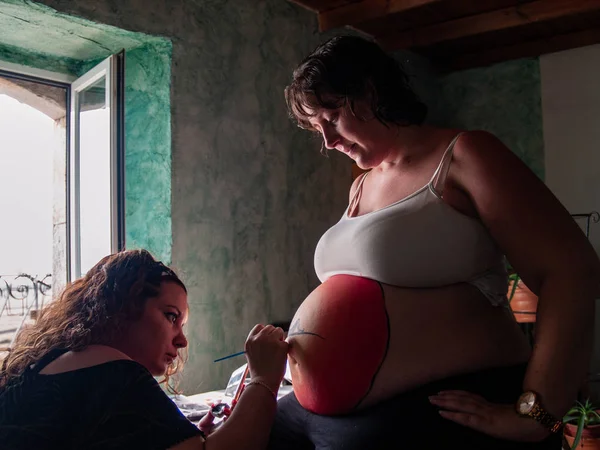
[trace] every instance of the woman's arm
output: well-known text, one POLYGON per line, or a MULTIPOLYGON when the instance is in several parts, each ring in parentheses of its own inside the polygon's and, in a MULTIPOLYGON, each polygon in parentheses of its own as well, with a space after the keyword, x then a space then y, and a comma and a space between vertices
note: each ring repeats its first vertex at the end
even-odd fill
POLYGON ((272 393, 263 386, 253 384, 246 387, 231 415, 223 425, 207 437, 206 441, 199 437, 189 439, 173 447, 172 450, 196 450, 200 449, 213 450, 234 450, 238 449, 257 450, 266 448, 276 409, 276 401, 272 393))
POLYGON ((246 385, 239 399, 227 421, 201 443, 199 438, 190 439, 172 448, 172 450, 191 450, 201 448, 209 450, 260 450, 266 448, 275 414, 277 405, 276 394, 284 375, 288 349, 288 344, 284 339, 284 331, 271 325, 264 326, 256 325, 251 331, 246 341, 245 348, 252 382, 246 385))
POLYGON ((470 197, 481 219, 511 263, 530 289, 539 295, 535 344, 522 389, 539 392, 544 407, 557 418, 561 417, 572 404, 587 374, 591 357, 595 300, 599 293, 600 262, 591 244, 567 211, 544 184, 508 149, 496 137, 484 132, 470 132, 461 137, 456 146, 449 180, 470 197))

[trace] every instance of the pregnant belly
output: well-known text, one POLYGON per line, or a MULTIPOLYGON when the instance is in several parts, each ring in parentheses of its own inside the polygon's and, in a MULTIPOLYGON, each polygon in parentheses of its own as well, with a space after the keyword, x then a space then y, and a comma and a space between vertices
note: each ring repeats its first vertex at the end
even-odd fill
POLYGON ((357 407, 369 392, 387 353, 389 342, 389 323, 382 288, 376 281, 347 275, 338 275, 330 278, 314 290, 304 301, 294 316, 288 335, 290 345, 289 360, 295 394, 302 407, 318 414, 332 415, 348 412, 357 407))

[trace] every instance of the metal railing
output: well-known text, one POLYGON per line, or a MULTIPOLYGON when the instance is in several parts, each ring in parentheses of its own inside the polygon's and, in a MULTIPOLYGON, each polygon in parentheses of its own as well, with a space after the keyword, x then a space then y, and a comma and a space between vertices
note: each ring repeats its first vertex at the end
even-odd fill
POLYGON ((42 276, 23 273, 16 275, 0 275, 0 348, 9 347, 12 345, 17 334, 29 318, 34 320, 33 313, 38 311, 43 308, 44 302, 51 300, 52 290, 51 274, 47 274, 42 276), (5 335, 11 335, 10 339, 5 335))

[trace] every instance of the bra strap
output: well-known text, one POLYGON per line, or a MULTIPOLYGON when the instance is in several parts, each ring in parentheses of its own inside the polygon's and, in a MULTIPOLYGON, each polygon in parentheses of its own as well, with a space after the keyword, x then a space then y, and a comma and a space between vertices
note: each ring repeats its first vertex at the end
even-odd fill
POLYGON ((446 179, 450 166, 452 160, 453 150, 456 143, 459 138, 464 132, 461 132, 454 137, 445 151, 439 164, 434 173, 430 183, 437 192, 442 195, 446 179))
POLYGON ((60 348, 58 349, 54 349, 49 352, 42 357, 38 362, 29 367, 30 373, 33 374, 37 374, 53 361, 70 350, 60 348))
POLYGON ((350 202, 348 210, 348 216, 352 217, 354 214, 354 212, 358 206, 362 192, 363 184, 369 172, 368 171, 361 175, 362 177, 358 184, 358 185, 350 202))

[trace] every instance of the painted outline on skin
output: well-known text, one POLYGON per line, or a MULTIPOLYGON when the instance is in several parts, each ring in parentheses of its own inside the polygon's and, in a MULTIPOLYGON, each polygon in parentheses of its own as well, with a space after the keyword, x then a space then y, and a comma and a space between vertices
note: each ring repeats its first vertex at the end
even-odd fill
POLYGON ((291 325, 289 330, 288 333, 288 337, 296 336, 301 335, 310 335, 318 337, 324 340, 326 339, 322 336, 318 334, 313 332, 309 332, 301 328, 299 323, 301 319, 297 318, 295 322, 291 325))

